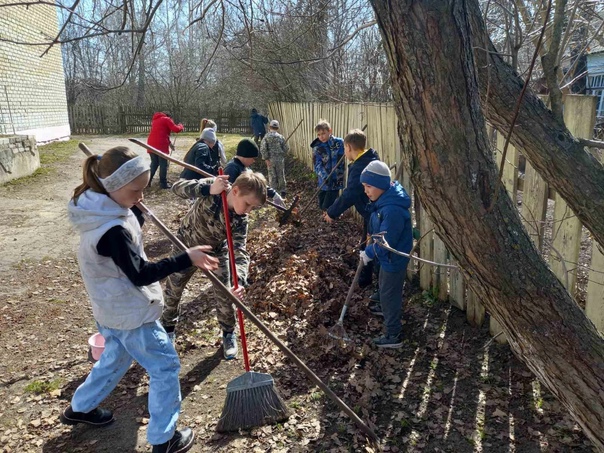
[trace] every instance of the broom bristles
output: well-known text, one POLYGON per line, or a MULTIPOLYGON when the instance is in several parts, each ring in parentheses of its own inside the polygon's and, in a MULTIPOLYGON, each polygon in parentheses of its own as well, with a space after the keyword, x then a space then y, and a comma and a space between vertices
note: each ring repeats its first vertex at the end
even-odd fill
POLYGON ((234 389, 227 388, 227 395, 221 417, 215 429, 219 432, 225 432, 243 430, 268 424, 278 423, 287 420, 289 416, 289 412, 285 403, 280 396, 270 375, 248 372, 232 381, 229 385, 235 383, 234 389), (252 375, 269 376, 261 382, 252 383, 253 379, 245 375, 252 375), (245 388, 241 384, 242 379, 250 383, 249 387, 245 388))

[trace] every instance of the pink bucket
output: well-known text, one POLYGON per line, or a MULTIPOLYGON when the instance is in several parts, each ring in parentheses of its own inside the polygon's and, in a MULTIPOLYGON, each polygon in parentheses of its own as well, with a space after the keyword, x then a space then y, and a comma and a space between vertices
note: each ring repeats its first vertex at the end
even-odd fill
POLYGON ((89 338, 88 343, 90 347, 92 358, 97 362, 100 358, 100 357, 104 350, 105 344, 105 339, 100 333, 96 333, 89 338))

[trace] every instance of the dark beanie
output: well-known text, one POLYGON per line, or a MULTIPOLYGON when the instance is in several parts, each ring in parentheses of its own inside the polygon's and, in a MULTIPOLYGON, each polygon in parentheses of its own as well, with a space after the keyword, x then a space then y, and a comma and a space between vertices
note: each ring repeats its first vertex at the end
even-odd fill
POLYGON ((255 142, 247 138, 242 140, 238 143, 237 148, 236 155, 241 157, 252 158, 256 158, 259 154, 259 150, 255 142))

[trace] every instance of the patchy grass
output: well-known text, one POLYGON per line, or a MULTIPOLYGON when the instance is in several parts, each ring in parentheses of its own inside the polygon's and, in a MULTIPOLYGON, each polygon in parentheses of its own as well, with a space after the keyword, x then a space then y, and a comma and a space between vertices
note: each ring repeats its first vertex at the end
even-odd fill
POLYGON ((37 380, 33 381, 26 386, 24 390, 29 393, 33 393, 38 395, 48 393, 58 389, 61 385, 60 380, 57 379, 49 382, 37 380))
POLYGON ((54 142, 46 145, 40 146, 38 148, 40 156, 40 160, 41 166, 48 166, 66 161, 77 149, 78 143, 76 140, 67 140, 69 141, 54 142))

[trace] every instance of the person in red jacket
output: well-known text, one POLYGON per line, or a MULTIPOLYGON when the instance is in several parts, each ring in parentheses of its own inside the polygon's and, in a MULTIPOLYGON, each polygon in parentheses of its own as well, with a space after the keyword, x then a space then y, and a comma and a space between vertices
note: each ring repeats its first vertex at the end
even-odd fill
MULTIPOLYGON (((170 113, 166 112, 157 112, 153 115, 150 133, 147 140, 147 144, 156 148, 166 154, 169 154, 171 146, 170 137, 171 132, 178 133, 184 130, 183 124, 175 124, 171 117, 170 113)), ((163 189, 168 189, 172 186, 167 182, 167 175, 168 161, 154 154, 149 152, 151 159, 149 187, 158 167, 159 167, 160 187, 163 189)))

